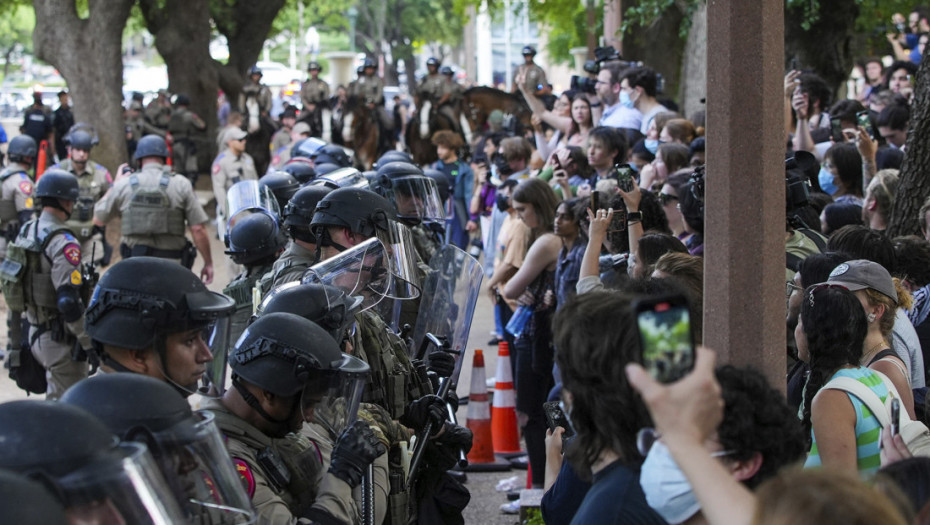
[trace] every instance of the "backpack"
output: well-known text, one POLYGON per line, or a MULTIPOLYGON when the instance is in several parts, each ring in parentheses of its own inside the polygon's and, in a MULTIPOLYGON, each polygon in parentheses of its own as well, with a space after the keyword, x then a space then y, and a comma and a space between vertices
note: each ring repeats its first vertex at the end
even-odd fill
MULTIPOLYGON (((900 397, 892 382, 883 374, 873 370, 882 380, 889 392, 884 405, 880 400, 879 396, 866 386, 857 380, 847 377, 840 377, 832 379, 823 388, 842 390, 857 397, 877 418, 882 428, 887 427, 891 422, 891 399, 900 397)), ((911 455, 930 457, 930 430, 923 422, 911 420, 903 408, 899 414, 899 432, 911 455)))
MULTIPOLYGON (((26 274, 31 264, 36 264, 37 259, 33 256, 44 252, 49 242, 58 234, 64 232, 70 233, 69 228, 58 228, 45 233, 45 236, 33 240, 28 238, 24 233, 29 227, 33 227, 38 219, 34 219, 23 226, 15 242, 8 245, 6 257, 0 265, 0 288, 10 310, 18 312, 25 311, 27 298, 26 281, 26 274)), ((29 290, 34 295, 35 290, 29 290)))

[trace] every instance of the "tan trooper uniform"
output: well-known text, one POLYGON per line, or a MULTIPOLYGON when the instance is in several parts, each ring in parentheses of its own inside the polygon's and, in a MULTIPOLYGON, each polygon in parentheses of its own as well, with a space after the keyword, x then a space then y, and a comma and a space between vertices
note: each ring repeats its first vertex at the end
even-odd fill
POLYGON ((167 130, 172 114, 172 109, 170 103, 163 103, 157 98, 147 105, 144 111, 144 117, 151 125, 162 130, 167 130))
POLYGON ((209 219, 199 202, 188 179, 171 173, 168 167, 158 164, 148 164, 141 170, 118 179, 111 190, 95 207, 95 218, 104 223, 116 216, 121 216, 121 254, 133 256, 146 255, 176 260, 181 260, 181 251, 190 244, 185 235, 185 225, 205 224, 209 219))
POLYGON ((255 98, 258 103, 259 109, 262 116, 267 117, 272 107, 272 94, 270 89, 265 85, 260 82, 255 83, 248 79, 240 92, 238 108, 247 119, 248 115, 246 102, 248 98, 255 98))
POLYGON ((89 262, 92 254, 98 258, 103 256, 102 246, 98 244, 95 248, 91 239, 93 226, 94 206, 106 193, 112 185, 112 176, 106 168, 95 162, 88 160, 83 170, 79 173, 70 159, 66 159, 51 167, 61 169, 69 172, 76 176, 78 180, 80 193, 79 199, 75 203, 71 217, 65 222, 68 227, 81 243, 82 251, 85 262, 89 262))
POLYGON ((355 95, 365 103, 374 105, 374 110, 379 119, 384 130, 389 131, 393 130, 393 120, 388 114, 384 106, 384 97, 383 93, 384 87, 383 80, 379 77, 375 75, 361 75, 353 85, 350 85, 350 95, 355 95))
POLYGON ((537 94, 540 91, 545 89, 548 83, 544 70, 534 63, 529 65, 525 64, 520 65, 517 69, 516 76, 522 72, 526 73, 524 86, 527 93, 537 94))
MULTIPOLYGON (((27 172, 15 163, 0 171, 0 223, 1 233, 6 231, 11 224, 15 227, 21 226, 25 218, 30 215, 34 207, 33 196, 34 184, 27 172)), ((5 258, 6 246, 8 241, 7 237, 0 235, 0 259, 5 258)), ((16 232, 10 231, 8 236, 11 240, 15 238, 16 232)))
POLYGON ((271 525, 314 524, 308 516, 317 513, 324 513, 342 523, 355 523, 355 517, 359 515, 350 485, 326 472, 321 454, 315 443, 305 436, 292 433, 283 438, 271 438, 227 409, 220 400, 212 399, 203 403, 202 407, 216 415, 216 423, 225 438, 226 445, 258 516, 258 523, 271 525), (284 469, 290 479, 287 484, 281 479, 284 469), (274 459, 259 461, 259 455, 274 459))
POLYGON ((324 107, 328 104, 330 93, 330 87, 326 82, 318 78, 311 78, 303 83, 301 90, 301 100, 304 112, 309 114, 300 119, 306 121, 312 126, 314 137, 323 132, 322 120, 324 107))
POLYGON ((172 137, 172 162, 178 172, 188 175, 195 174, 197 170, 197 150, 196 146, 199 133, 206 129, 206 124, 201 118, 184 106, 178 106, 169 120, 168 129, 172 137))
POLYGON ((228 190, 235 184, 244 180, 257 180, 258 176, 253 159, 248 153, 243 153, 237 157, 228 149, 216 157, 213 163, 211 172, 212 186, 217 205, 218 234, 222 238, 225 233, 225 224, 229 217, 226 208, 226 198, 228 190))
POLYGON ((32 257, 24 277, 26 290, 25 313, 30 326, 29 335, 30 349, 37 360, 46 369, 47 399, 57 399, 71 386, 88 375, 87 361, 72 361, 72 351, 76 340, 84 348, 90 348, 90 340, 84 331, 84 315, 70 323, 65 322, 58 309, 58 290, 62 287, 74 287, 78 293, 83 281, 80 266, 82 258, 80 243, 66 228, 66 224, 50 213, 44 211, 39 218, 24 225, 16 244, 28 243, 44 247, 41 254, 32 257))

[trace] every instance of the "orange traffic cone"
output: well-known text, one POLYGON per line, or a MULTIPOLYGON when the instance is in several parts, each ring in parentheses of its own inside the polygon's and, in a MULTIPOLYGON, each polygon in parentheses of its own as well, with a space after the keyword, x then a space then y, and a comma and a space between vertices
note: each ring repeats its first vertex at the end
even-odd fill
POLYGON ((493 450, 492 441, 491 418, 486 382, 483 353, 481 350, 475 350, 471 380, 466 426, 473 432, 473 444, 471 450, 467 456, 469 470, 493 471, 510 469, 509 463, 496 461, 493 450))
POLYGON ((495 390, 493 395, 492 414, 492 432, 494 452, 505 456, 512 454, 522 454, 520 446, 515 409, 515 397, 508 343, 502 340, 499 344, 498 358, 496 368, 495 390))

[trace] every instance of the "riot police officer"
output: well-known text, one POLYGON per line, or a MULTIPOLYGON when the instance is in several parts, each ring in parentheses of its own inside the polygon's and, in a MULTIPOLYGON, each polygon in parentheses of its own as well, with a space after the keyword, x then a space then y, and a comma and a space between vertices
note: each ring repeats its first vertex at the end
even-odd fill
POLYGON ((100 360, 103 370, 113 372, 129 372, 151 376, 169 383, 185 396, 192 394, 213 356, 204 339, 204 331, 213 324, 215 333, 221 333, 235 307, 234 300, 224 295, 209 291, 191 271, 169 261, 150 257, 136 257, 117 263, 102 276, 87 308, 86 329, 94 352, 100 360))
POLYGON ((301 183, 288 171, 281 170, 272 172, 262 176, 258 181, 260 185, 268 188, 274 196, 278 204, 279 209, 283 210, 292 196, 300 189, 301 183))
POLYGON ((81 293, 84 282, 81 265, 81 245, 65 223, 72 213, 79 196, 79 186, 76 177, 62 170, 48 170, 36 186, 36 196, 42 209, 40 217, 24 224, 15 242, 9 246, 7 258, 22 265, 18 276, 5 266, 3 270, 3 286, 8 302, 17 303, 21 299, 29 326, 28 339, 31 353, 46 370, 47 399, 56 399, 69 387, 88 375, 88 366, 81 350, 91 346, 83 327, 85 304, 81 293))
POLYGON ((202 132, 206 130, 206 123, 197 115, 189 109, 190 101, 186 94, 177 94, 175 102, 175 106, 168 123, 168 129, 172 142, 172 164, 178 173, 181 173, 195 182, 198 174, 197 149, 197 143, 202 137, 202 132))
POLYGON ((114 216, 122 216, 120 253, 122 257, 151 256, 174 260, 191 269, 198 250, 202 256, 205 263, 199 274, 207 285, 213 280, 213 263, 209 240, 205 225, 209 220, 194 192, 190 181, 184 177, 175 176, 165 164, 169 151, 163 138, 150 134, 139 141, 134 157, 142 163, 140 170, 117 180, 113 187, 95 207, 94 225, 102 226, 114 216), (193 245, 185 236, 185 222, 193 239, 193 245))
POLYGON ((49 491, 39 483, 23 475, 6 470, 0 470, 0 523, 15 523, 21 525, 68 525, 68 520, 61 502, 55 499, 49 491))
POLYGON ((135 442, 145 444, 153 455, 157 465, 187 517, 186 522, 222 525, 253 523, 254 517, 250 501, 226 450, 212 413, 192 411, 189 403, 165 382, 140 374, 97 374, 73 387, 61 399, 61 403, 82 408, 97 418, 123 442, 135 442))
MULTIPOLYGON (((534 95, 538 97, 549 92, 548 83, 544 70, 533 61, 536 54, 535 48, 531 46, 525 46, 522 50, 524 61, 517 69, 514 75, 515 79, 524 74, 524 85, 526 93, 534 95)), ((519 88, 515 82, 512 87, 512 92, 516 94, 519 88)))
POLYGON ((263 283, 260 289, 263 296, 271 289, 284 283, 299 280, 303 272, 318 261, 318 239, 311 230, 310 226, 317 204, 333 190, 323 185, 304 186, 297 191, 290 200, 284 210, 284 224, 291 241, 286 250, 274 264, 270 274, 270 283, 263 283))
POLYGON ((319 63, 315 61, 311 61, 308 65, 309 79, 305 81, 301 89, 301 101, 303 105, 303 113, 301 120, 306 121, 311 125, 311 136, 321 137, 323 133, 323 127, 322 122, 323 110, 328 103, 330 95, 330 89, 328 84, 323 80, 319 78, 322 69, 319 63))
POLYGON ((252 324, 230 353, 233 386, 220 399, 207 401, 203 406, 215 414, 217 423, 225 437, 228 450, 244 482, 262 523, 306 523, 313 518, 326 523, 334 522, 349 523, 354 521, 352 489, 360 484, 364 471, 386 450, 369 426, 359 421, 345 428, 357 409, 336 393, 352 389, 343 389, 343 370, 366 368, 363 363, 340 352, 336 342, 320 327, 301 317, 285 313, 273 313, 261 317, 252 324), (308 438, 296 433, 309 420, 324 422, 341 433, 328 466, 322 464, 315 446, 308 438))
POLYGON ((94 228, 93 221, 94 206, 105 194, 113 183, 112 176, 106 168, 90 159, 90 151, 99 142, 97 137, 88 126, 78 124, 71 129, 64 139, 69 157, 51 167, 72 173, 78 179, 80 194, 71 217, 66 223, 81 244, 84 259, 89 262, 92 255, 99 260, 104 259, 108 261, 105 229, 102 227, 94 228), (99 241, 95 247, 92 237, 99 234, 99 241))
MULTIPOLYGON (((69 523, 137 523, 141 524, 186 523, 184 515, 146 446, 141 444, 121 444, 103 423, 81 408, 57 402, 21 400, 0 404, 0 452, 0 468, 40 479, 57 497, 63 506, 69 523)), ((19 502, 38 514, 42 509, 31 509, 35 502, 19 502)))

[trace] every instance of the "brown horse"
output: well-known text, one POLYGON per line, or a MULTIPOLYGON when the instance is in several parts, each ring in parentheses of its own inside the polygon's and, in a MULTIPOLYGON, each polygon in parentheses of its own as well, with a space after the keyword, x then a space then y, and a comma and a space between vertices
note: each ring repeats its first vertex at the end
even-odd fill
MULTIPOLYGON (((355 151, 356 163, 363 169, 370 170, 373 164, 379 156, 381 147, 381 129, 377 113, 377 108, 370 108, 360 97, 350 96, 346 103, 343 118, 341 133, 345 146, 351 148, 355 151)), ((336 136, 337 130, 333 130, 333 135, 336 136)))
POLYGON ((493 110, 500 110, 504 115, 506 124, 509 117, 513 122, 513 134, 521 137, 524 131, 532 127, 531 120, 532 112, 522 97, 493 88, 480 86, 466 90, 463 97, 462 110, 474 134, 482 133, 486 131, 487 118, 493 110))
MULTIPOLYGON (((424 166, 434 162, 438 159, 436 148, 431 141, 432 135, 439 131, 448 130, 456 131, 456 128, 447 116, 433 110, 429 120, 429 135, 425 137, 421 136, 421 131, 419 123, 419 114, 415 114, 413 118, 408 122, 405 135, 405 141, 409 152, 417 164, 424 166)), ((460 114, 460 111, 455 111, 456 114, 460 114)))

